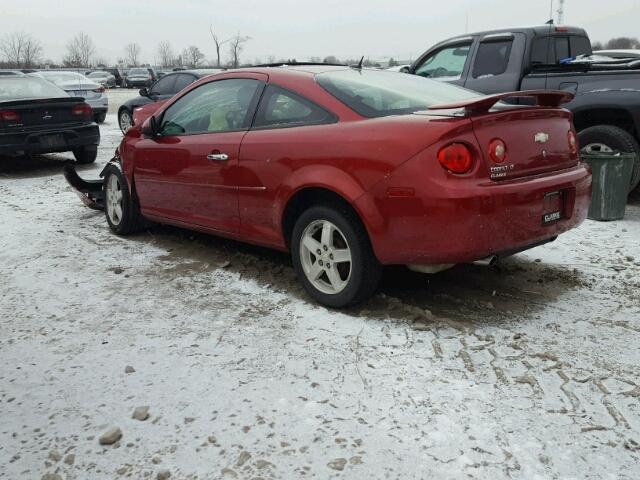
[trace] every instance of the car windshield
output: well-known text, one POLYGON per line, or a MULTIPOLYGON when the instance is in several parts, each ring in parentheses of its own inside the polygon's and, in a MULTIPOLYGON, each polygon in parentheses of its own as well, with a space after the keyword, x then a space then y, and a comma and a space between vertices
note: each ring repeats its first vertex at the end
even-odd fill
POLYGON ((135 69, 133 69, 129 70, 128 75, 148 75, 149 72, 145 69, 137 68, 135 69))
POLYGON ((43 98, 56 98, 69 96, 66 92, 50 82, 37 77, 21 76, 4 76, 0 78, 0 101, 17 100, 43 98))
POLYGON ((109 73, 105 72, 93 72, 88 75, 89 78, 96 78, 107 77, 109 73))
POLYGON ((326 72, 316 75, 317 82, 331 94, 361 115, 368 117, 377 117, 407 114, 427 109, 429 106, 477 97, 478 93, 448 84, 413 75, 384 71, 350 69, 326 72))

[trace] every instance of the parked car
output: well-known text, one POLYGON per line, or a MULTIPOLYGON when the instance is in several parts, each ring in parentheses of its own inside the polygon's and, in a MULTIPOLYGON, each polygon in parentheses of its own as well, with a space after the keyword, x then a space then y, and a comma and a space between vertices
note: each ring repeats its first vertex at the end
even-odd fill
POLYGON ((92 109, 82 98, 71 97, 63 90, 52 83, 37 77, 26 75, 2 75, 0 79, 0 155, 17 155, 72 151, 78 163, 90 163, 95 161, 100 140, 99 128, 93 121, 92 109))
POLYGON ((25 74, 19 70, 1 69, 0 70, 0 75, 3 76, 21 76, 25 74))
MULTIPOLYGON (((140 90, 140 96, 128 100, 122 104, 118 111, 118 118, 120 128, 124 134, 129 128, 135 124, 135 113, 137 109, 145 105, 153 103, 158 103, 158 107, 178 92, 190 84, 205 76, 217 73, 223 70, 218 69, 201 69, 168 73, 156 82, 149 88, 140 90)), ((154 112, 156 110, 149 110, 149 114, 154 112)))
POLYGON ((396 66, 395 66, 387 68, 388 71, 391 71, 403 73, 408 73, 410 68, 410 65, 398 65, 396 66))
POLYGON ((103 69, 108 72, 115 77, 116 86, 120 87, 124 87, 125 78, 124 73, 119 67, 114 67, 116 68, 109 68, 103 69))
POLYGON ((154 70, 150 68, 133 68, 128 70, 126 82, 128 88, 135 88, 148 87, 152 85, 157 79, 157 77, 154 70))
POLYGON ((640 49, 621 49, 615 50, 600 50, 592 52, 595 55, 604 56, 617 59, 640 59, 640 49))
POLYGON ((86 77, 101 85, 106 88, 115 88, 116 85, 116 81, 114 76, 108 72, 104 71, 95 71, 91 73, 86 77))
POLYGON ((636 153, 636 161, 629 187, 630 192, 640 183, 640 94, 637 87, 640 80, 640 61, 616 62, 589 60, 593 50, 587 33, 581 28, 546 25, 537 27, 505 29, 467 34, 443 41, 430 48, 411 65, 410 73, 458 85, 485 94, 542 88, 564 90, 577 94, 565 107, 572 111, 582 150, 586 152, 607 152, 618 151, 636 153))
POLYGON ((98 186, 76 184, 94 204, 103 193, 107 223, 116 234, 126 235, 142 227, 143 219, 186 227, 290 252, 301 283, 315 300, 330 307, 343 307, 365 299, 375 291, 384 264, 406 264, 417 270, 434 272, 458 263, 480 261, 485 263, 550 241, 585 220, 590 200, 591 174, 580 161, 570 113, 558 105, 573 98, 571 93, 538 91, 484 97, 467 90, 410 75, 345 67, 308 65, 228 71, 201 79, 175 95, 141 125, 127 131, 113 159, 103 171, 104 183, 98 186), (536 105, 509 106, 498 102, 513 95, 527 95, 536 105))
POLYGON ((105 121, 107 110, 108 112, 108 99, 105 87, 99 84, 79 73, 66 71, 52 71, 44 70, 28 75, 37 75, 53 83, 63 89, 71 96, 83 98, 92 108, 95 121, 100 124, 105 121))

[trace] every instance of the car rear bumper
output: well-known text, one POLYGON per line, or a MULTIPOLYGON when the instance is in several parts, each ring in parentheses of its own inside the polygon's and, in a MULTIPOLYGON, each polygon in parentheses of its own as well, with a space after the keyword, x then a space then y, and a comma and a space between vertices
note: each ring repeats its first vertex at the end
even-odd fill
POLYGON ((582 164, 568 170, 511 181, 495 182, 490 180, 480 181, 476 179, 454 179, 440 183, 426 182, 415 189, 390 190, 387 181, 358 199, 356 205, 367 225, 376 255, 382 264, 410 264, 419 265, 450 264, 471 262, 494 255, 509 255, 552 240, 560 234, 578 226, 587 216, 591 195, 591 174, 582 164), (545 205, 545 195, 562 191, 560 218, 549 224, 543 224, 543 215, 558 210, 545 205))
POLYGON ((50 127, 35 131, 8 133, 4 133, 0 134, 0 154, 33 153, 46 153, 70 151, 76 148, 86 146, 99 145, 100 141, 100 136, 99 127, 94 123, 85 125, 70 127, 50 127), (62 139, 64 143, 47 144, 47 138, 47 137, 62 135, 56 139, 62 139))

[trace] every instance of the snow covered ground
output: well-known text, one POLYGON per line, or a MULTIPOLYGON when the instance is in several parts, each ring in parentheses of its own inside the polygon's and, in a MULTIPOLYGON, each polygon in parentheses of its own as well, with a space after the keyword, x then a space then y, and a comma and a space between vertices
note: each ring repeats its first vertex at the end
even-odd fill
MULTIPOLYGON (((552 244, 512 257, 495 270, 466 265, 434 276, 414 274, 400 268, 387 270, 380 293, 365 305, 344 312, 331 311, 311 303, 297 284, 287 255, 161 225, 129 239, 110 234, 102 213, 86 209, 63 181, 60 160, 70 155, 53 155, 32 160, 2 159, 0 170, 0 478, 11 480, 153 478, 191 479, 244 478, 283 479, 320 478, 637 479, 640 475, 640 205, 630 205, 625 221, 610 223, 589 222, 552 244), (123 433, 116 445, 100 446, 98 437, 115 425, 123 433), (135 407, 150 406, 148 420, 132 419, 135 407)), ((104 126, 98 163, 80 169, 85 178, 96 177, 121 137, 112 113, 104 126)))

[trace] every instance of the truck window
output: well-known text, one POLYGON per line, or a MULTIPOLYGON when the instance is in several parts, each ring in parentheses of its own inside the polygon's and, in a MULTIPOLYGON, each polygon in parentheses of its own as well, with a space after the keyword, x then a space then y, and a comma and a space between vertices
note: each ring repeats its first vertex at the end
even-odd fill
POLYGON ((571 57, 575 58, 581 55, 592 55, 592 49, 590 41, 588 37, 580 36, 570 36, 571 57))
POLYGON ((444 80, 453 80, 460 79, 470 50, 471 43, 466 44, 459 44, 443 48, 432 54, 415 70, 415 74, 425 77, 432 78, 438 78, 444 80))
POLYGON ((555 37, 555 63, 560 63, 561 61, 571 57, 570 53, 569 44, 569 37, 555 37))
POLYGON ((473 78, 492 76, 503 74, 507 68, 511 51, 513 40, 505 40, 501 41, 485 42, 480 43, 473 68, 473 78))
POLYGON ((562 60, 572 57, 569 46, 569 37, 563 36, 554 36, 550 37, 543 37, 535 39, 533 43, 531 59, 533 65, 538 64, 559 64, 561 60, 562 60))

